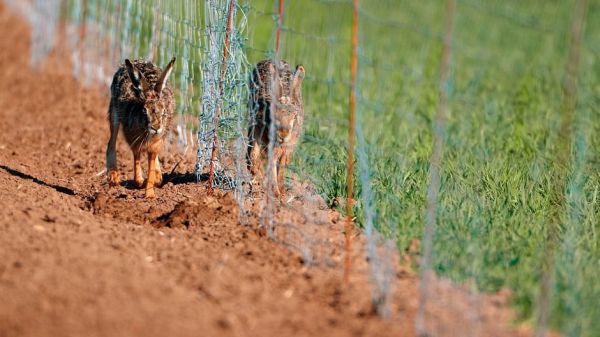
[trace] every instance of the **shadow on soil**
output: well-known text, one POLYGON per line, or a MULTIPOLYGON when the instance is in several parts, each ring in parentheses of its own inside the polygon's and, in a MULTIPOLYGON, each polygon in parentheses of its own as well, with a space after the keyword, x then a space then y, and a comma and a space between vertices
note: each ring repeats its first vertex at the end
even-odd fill
MULTIPOLYGON (((185 173, 164 173, 162 177, 162 185, 169 183, 176 185, 194 183, 203 182, 208 180, 208 174, 201 174, 199 181, 196 174, 192 172, 185 173)), ((126 188, 132 190, 140 189, 133 180, 129 179, 122 182, 121 185, 126 188)))
POLYGON ((51 188, 61 193, 72 196, 76 195, 75 191, 69 188, 62 186, 48 183, 30 175, 3 165, 0 165, 0 168, 4 170, 8 173, 19 178, 29 180, 39 185, 51 188))

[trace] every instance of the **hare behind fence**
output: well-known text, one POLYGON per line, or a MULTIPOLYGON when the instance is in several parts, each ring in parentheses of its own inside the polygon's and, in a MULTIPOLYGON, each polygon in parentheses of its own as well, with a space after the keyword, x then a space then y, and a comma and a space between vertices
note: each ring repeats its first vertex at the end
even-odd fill
POLYGON ((284 192, 284 170, 291 160, 294 149, 300 138, 304 119, 304 111, 301 90, 301 86, 305 73, 303 65, 298 65, 293 73, 288 62, 281 61, 276 64, 270 60, 264 60, 259 62, 253 71, 252 78, 250 82, 250 100, 249 104, 251 120, 248 137, 249 141, 247 157, 248 167, 253 176, 263 176, 262 160, 267 155, 269 142, 273 141, 273 155, 268 179, 272 180, 275 196, 282 196, 284 192), (271 131, 275 139, 270 139, 271 131), (273 124, 274 130, 269 130, 273 124))
POLYGON ((117 169, 116 143, 120 124, 122 126, 125 137, 133 153, 134 159, 134 182, 139 187, 145 185, 140 161, 142 152, 146 151, 148 155, 148 178, 146 182, 145 196, 149 198, 155 197, 154 185, 162 183, 162 175, 159 162, 158 155, 163 146, 163 137, 170 126, 174 110, 174 99, 171 87, 167 84, 167 80, 173 69, 175 58, 173 58, 163 71, 151 62, 140 60, 129 61, 125 59, 125 64, 120 67, 115 74, 111 86, 111 97, 109 109, 110 137, 106 153, 108 181, 110 185, 118 185, 120 181, 120 176, 117 169))

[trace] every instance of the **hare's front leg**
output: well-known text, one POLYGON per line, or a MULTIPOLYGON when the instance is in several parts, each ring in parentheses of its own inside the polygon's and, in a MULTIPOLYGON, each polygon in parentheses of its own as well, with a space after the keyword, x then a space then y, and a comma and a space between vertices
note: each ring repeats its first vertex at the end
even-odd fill
POLYGON ((112 101, 109 110, 110 138, 107 147, 106 155, 106 159, 107 177, 109 185, 115 186, 120 184, 120 177, 119 173, 117 169, 117 160, 116 145, 119 128, 119 122, 118 118, 117 113, 113 108, 112 101))
POLYGON ((146 185, 145 194, 146 198, 155 198, 154 186, 156 182, 156 165, 158 153, 154 152, 148 152, 148 177, 146 185))
POLYGON ((285 193, 284 177, 285 175, 284 170, 285 172, 285 167, 287 164, 287 152, 283 149, 282 152, 279 157, 277 163, 277 185, 276 187, 278 192, 281 197, 284 197, 285 193))
POLYGON ((161 184, 162 186, 162 181, 163 181, 161 168, 159 158, 157 154, 155 162, 155 184, 160 186, 161 184))
POLYGON ((269 173, 267 185, 274 193, 277 198, 281 196, 279 185, 279 176, 281 171, 279 166, 281 153, 280 153, 279 149, 273 149, 273 154, 271 160, 267 162, 269 163, 268 166, 269 173))
POLYGON ((262 177, 263 171, 261 160, 261 151, 260 144, 255 140, 249 144, 248 165, 251 173, 254 177, 259 176, 257 177, 262 177))
POLYGON ((134 157, 134 182, 137 187, 140 188, 144 185, 143 170, 142 172, 141 161, 141 152, 140 148, 132 148, 133 153, 134 157))

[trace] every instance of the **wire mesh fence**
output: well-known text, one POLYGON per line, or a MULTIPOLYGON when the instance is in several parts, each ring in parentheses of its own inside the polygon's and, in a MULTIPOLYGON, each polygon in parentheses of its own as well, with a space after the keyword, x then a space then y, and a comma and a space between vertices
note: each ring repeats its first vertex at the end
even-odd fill
POLYGON ((33 1, 4 0, 28 19, 33 29, 31 61, 35 65, 43 61, 64 28, 64 42, 71 56, 73 74, 87 84, 108 84, 113 71, 126 58, 149 58, 161 66, 177 55, 174 83, 177 99, 176 139, 179 151, 197 150, 197 179, 210 179, 210 187, 234 191, 239 203, 242 224, 257 220, 271 238, 299 252, 307 264, 343 269, 337 257, 343 248, 330 241, 330 207, 341 211, 361 228, 371 282, 373 304, 383 316, 402 316, 388 305, 399 258, 422 272, 418 333, 436 335, 461 335, 444 324, 435 308, 456 307, 435 274, 465 286, 471 304, 461 311, 469 336, 487 335, 479 329, 484 319, 478 294, 511 288, 513 305, 522 319, 533 318, 541 337, 550 326, 569 336, 596 336, 600 330, 597 300, 600 253, 598 232, 598 155, 593 150, 600 147, 598 46, 600 42, 600 4, 596 1, 482 1, 460 0, 447 8, 445 1, 356 1, 349 0, 265 1, 59 0, 33 1), (252 70, 263 59, 303 65, 306 73, 302 87, 304 119, 301 141, 296 145, 288 171, 284 197, 276 196, 274 169, 278 149, 275 112, 287 101, 276 98, 266 104, 274 113, 266 128, 270 134, 262 163, 267 174, 257 178, 248 168, 249 138, 255 118, 250 100, 252 70), (353 15, 358 19, 355 84, 351 75, 353 15), (356 121, 348 120, 349 92, 355 92, 356 121), (355 147, 349 145, 347 131, 356 126, 355 147), (348 167, 356 164, 355 173, 347 180, 348 167), (445 25, 447 15, 454 17, 450 25, 445 25), (561 132, 566 122, 570 133, 561 132))

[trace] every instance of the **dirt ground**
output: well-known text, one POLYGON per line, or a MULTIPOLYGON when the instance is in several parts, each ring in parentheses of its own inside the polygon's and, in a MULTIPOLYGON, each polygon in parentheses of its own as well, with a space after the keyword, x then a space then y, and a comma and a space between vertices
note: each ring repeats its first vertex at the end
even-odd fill
MULTIPOLYGON (((414 336, 413 324, 418 301, 418 277, 408 268, 398 265, 394 273, 389 319, 382 319, 373 313, 361 235, 357 234, 354 255, 355 271, 348 285, 342 282, 342 223, 335 212, 323 207, 306 204, 299 198, 280 215, 288 219, 300 219, 293 209, 310 210, 325 230, 332 248, 327 254, 332 263, 309 265, 302 256, 263 235, 255 215, 259 203, 250 206, 250 221, 241 226, 237 204, 231 195, 219 192, 213 197, 206 196, 206 185, 196 183, 190 173, 194 165, 193 150, 187 157, 175 152, 162 154, 163 166, 168 173, 180 162, 164 187, 157 189, 157 200, 148 200, 128 182, 117 188, 108 188, 103 170, 108 131, 107 116, 108 88, 85 88, 72 77, 69 63, 57 51, 37 71, 29 67, 29 27, 23 20, 6 9, 0 1, 0 67, 2 76, 0 90, 0 337, 17 336, 414 336)), ((513 314, 508 307, 509 292, 477 296, 445 280, 436 280, 427 324, 435 336, 529 336, 528 328, 512 328, 513 314)), ((124 142, 119 140, 119 156, 122 176, 131 179, 131 155, 124 142)))

